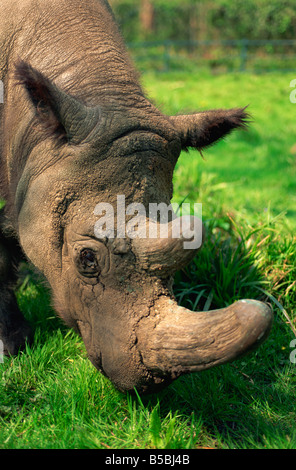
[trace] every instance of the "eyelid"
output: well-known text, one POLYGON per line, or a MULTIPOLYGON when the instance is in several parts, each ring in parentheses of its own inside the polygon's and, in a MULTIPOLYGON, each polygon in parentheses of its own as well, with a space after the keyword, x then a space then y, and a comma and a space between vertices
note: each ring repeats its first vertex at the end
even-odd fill
POLYGON ((84 240, 80 240, 74 244, 73 249, 76 252, 80 252, 84 250, 90 250, 94 252, 95 254, 99 253, 101 249, 101 245, 99 241, 92 240, 88 238, 84 240))

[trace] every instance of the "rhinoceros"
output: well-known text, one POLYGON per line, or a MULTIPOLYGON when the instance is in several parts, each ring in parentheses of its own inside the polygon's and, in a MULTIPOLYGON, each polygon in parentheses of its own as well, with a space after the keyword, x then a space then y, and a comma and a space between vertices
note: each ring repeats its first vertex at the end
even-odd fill
POLYGON ((170 204, 172 197, 172 180, 174 168, 182 150, 192 148, 201 151, 237 128, 244 128, 249 120, 245 108, 208 110, 189 115, 168 116, 163 113, 145 96, 109 5, 106 0, 2 0, 0 6, 0 77, 4 86, 4 102, 1 106, 1 197, 7 202, 0 214, 0 337, 6 355, 15 355, 32 337, 31 329, 19 309, 13 289, 15 284, 19 261, 24 258, 35 266, 46 279, 51 290, 54 308, 65 323, 82 337, 90 362, 122 391, 155 392, 183 374, 199 371, 233 360, 258 346, 268 336, 272 321, 272 311, 264 302, 242 299, 224 308, 207 312, 194 312, 178 305, 172 291, 172 277, 196 255, 200 246, 190 249, 185 248, 184 240, 190 240, 194 216, 183 216, 185 230, 175 237, 172 229, 176 219, 174 215, 166 221, 153 220, 158 234, 139 237, 136 230, 128 235, 118 237, 118 196, 123 197, 127 205, 140 204, 148 211, 144 225, 149 223, 149 204, 170 204), (102 203, 114 207, 115 230, 103 237, 96 236, 95 229, 98 219, 98 205, 102 203), (158 227, 166 225, 167 237, 160 237, 158 227))

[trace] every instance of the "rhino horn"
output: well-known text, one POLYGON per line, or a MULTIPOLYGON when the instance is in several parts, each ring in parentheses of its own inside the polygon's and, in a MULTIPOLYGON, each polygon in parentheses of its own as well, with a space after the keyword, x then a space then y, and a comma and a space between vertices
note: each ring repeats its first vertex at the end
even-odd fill
POLYGON ((197 217, 193 216, 184 216, 174 219, 167 223, 152 222, 148 219, 146 222, 145 233, 150 236, 146 237, 138 237, 133 240, 133 252, 137 257, 138 265, 143 269, 151 273, 155 273, 161 277, 166 277, 172 273, 186 266, 196 253, 201 246, 204 238, 204 227, 201 220, 197 217), (189 248, 185 249, 187 243, 189 248), (151 237, 152 232, 154 238, 151 237))
MULTIPOLYGON (((149 315, 144 316, 137 324, 136 330, 137 346, 144 365, 154 377, 162 378, 166 383, 182 374, 204 370, 233 360, 258 347, 267 337, 271 329, 274 314, 267 304, 259 301, 246 299, 238 301, 227 307, 207 312, 194 312, 178 305, 175 299, 160 291, 157 298, 153 302, 149 315)), ((146 237, 137 238, 132 241, 132 248, 137 257, 137 264, 140 268, 149 271, 151 276, 160 277, 169 276, 177 270, 185 266, 196 253, 202 242, 204 233, 201 221, 197 222, 196 217, 190 216, 182 216, 186 223, 181 222, 183 229, 179 238, 172 237, 178 219, 174 219, 167 224, 168 234, 167 239, 146 237), (195 237, 197 242, 195 249, 184 249, 183 243, 195 237)), ((157 228, 160 229, 161 224, 157 223, 157 228)))
POLYGON ((259 346, 266 338, 272 326, 273 315, 271 309, 264 303, 253 300, 241 300, 225 308, 208 312, 193 312, 177 305, 175 301, 164 296, 155 303, 154 314, 144 318, 139 322, 137 330, 138 347, 145 367, 153 374, 164 377, 175 378, 181 374, 199 371, 234 360, 259 346))
POLYGON ((86 106, 79 100, 58 88, 54 83, 33 67, 24 61, 21 61, 15 65, 15 77, 18 83, 24 86, 27 92, 29 98, 35 109, 36 114, 46 130, 48 135, 53 135, 59 139, 76 145, 86 139, 97 124, 100 119, 100 110, 99 106, 93 107, 86 106))

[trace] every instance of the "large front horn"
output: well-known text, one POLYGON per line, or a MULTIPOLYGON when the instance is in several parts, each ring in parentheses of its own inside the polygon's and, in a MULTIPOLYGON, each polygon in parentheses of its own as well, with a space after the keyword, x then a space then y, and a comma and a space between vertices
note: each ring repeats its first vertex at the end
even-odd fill
POLYGON ((159 377, 169 377, 174 378, 182 374, 207 369, 233 360, 255 348, 266 338, 271 328, 273 317, 272 311, 266 304, 253 300, 241 300, 223 309, 206 312, 193 312, 177 305, 176 302, 166 297, 161 297, 155 304, 153 311, 150 316, 142 319, 139 323, 136 332, 139 350, 144 364, 148 370, 159 377))
MULTIPOLYGON (((207 369, 231 361, 256 348, 267 336, 271 328, 273 317, 272 311, 266 304, 253 300, 241 300, 225 308, 206 312, 194 312, 177 305, 176 301, 162 294, 153 303, 149 315, 144 317, 138 322, 136 330, 137 346, 144 365, 153 376, 168 382, 182 374, 207 369)), ((132 240, 132 248, 137 257, 140 267, 159 277, 169 276, 189 262, 201 245, 203 232, 201 220, 192 216, 173 219, 169 224, 161 224, 147 220, 139 232, 139 237, 132 240), (185 240, 192 242, 195 238, 195 243, 190 247, 185 245, 185 240), (160 236, 162 227, 164 237, 160 236), (150 233, 155 233, 153 238, 150 233)))

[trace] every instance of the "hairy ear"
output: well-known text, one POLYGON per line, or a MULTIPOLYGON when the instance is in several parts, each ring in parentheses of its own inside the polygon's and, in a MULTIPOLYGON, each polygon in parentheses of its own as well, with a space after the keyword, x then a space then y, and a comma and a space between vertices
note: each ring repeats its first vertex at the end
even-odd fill
POLYGON ((100 118, 100 111, 98 107, 93 108, 89 108, 78 100, 58 88, 52 81, 47 78, 40 72, 32 67, 24 61, 20 61, 15 67, 15 77, 20 85, 25 87, 29 98, 35 109, 36 115, 42 124, 47 136, 54 136, 57 140, 76 144, 84 140, 97 123, 100 118))
POLYGON ((247 108, 239 108, 235 109, 224 110, 222 109, 206 111, 191 115, 185 115, 173 116, 170 118, 176 128, 179 132, 183 150, 192 147, 200 150, 211 145, 231 132, 233 129, 240 128, 246 129, 248 124, 249 116, 245 110, 247 108))
POLYGON ((34 107, 37 115, 49 135, 54 135, 60 139, 65 140, 67 136, 67 133, 61 119, 60 113, 58 109, 56 97, 54 95, 51 82, 38 71, 23 61, 20 61, 15 67, 15 77, 18 83, 24 86, 27 92, 28 96, 34 107))

